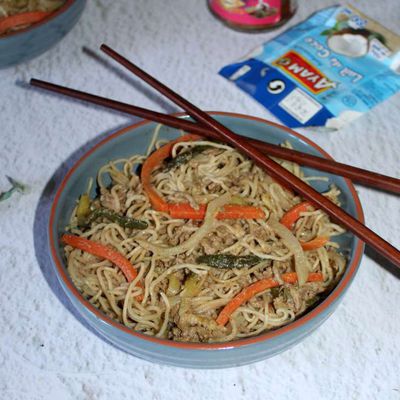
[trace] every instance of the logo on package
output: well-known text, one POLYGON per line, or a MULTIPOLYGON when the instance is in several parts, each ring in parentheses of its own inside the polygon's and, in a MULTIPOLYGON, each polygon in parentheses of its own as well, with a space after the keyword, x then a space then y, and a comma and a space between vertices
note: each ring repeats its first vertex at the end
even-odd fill
POLYGON ((318 94, 329 89, 337 87, 337 83, 329 79, 319 70, 296 52, 290 51, 272 63, 284 71, 308 89, 314 94, 318 94))

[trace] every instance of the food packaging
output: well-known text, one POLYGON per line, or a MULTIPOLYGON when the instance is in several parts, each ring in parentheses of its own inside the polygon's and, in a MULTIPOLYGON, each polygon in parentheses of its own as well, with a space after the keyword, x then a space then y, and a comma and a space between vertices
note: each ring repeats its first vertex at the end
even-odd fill
POLYGON ((319 11, 303 22, 293 27, 256 49, 242 61, 225 66, 219 73, 258 101, 287 126, 292 128, 312 126, 321 126, 336 129, 353 120, 400 90, 400 37, 350 6, 336 6, 319 11))

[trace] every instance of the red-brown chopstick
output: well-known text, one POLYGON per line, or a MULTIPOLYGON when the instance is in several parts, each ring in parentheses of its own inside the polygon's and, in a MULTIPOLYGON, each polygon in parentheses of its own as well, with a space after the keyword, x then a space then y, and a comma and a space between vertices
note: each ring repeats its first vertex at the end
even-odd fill
MULTIPOLYGON (((351 179, 355 182, 394 193, 400 194, 400 179, 398 179, 334 161, 302 152, 285 148, 258 140, 246 137, 246 140, 268 155, 286 160, 351 179)), ((31 79, 30 84, 34 86, 71 97, 125 113, 137 116, 190 132, 199 134, 205 136, 218 137, 213 131, 201 124, 169 115, 98 96, 51 83, 35 79, 31 79)))
POLYGON ((400 268, 400 252, 393 246, 346 212, 274 161, 262 153, 242 137, 236 135, 223 125, 175 92, 113 50, 104 44, 100 47, 104 52, 175 103, 184 109, 190 115, 195 119, 207 126, 220 136, 221 139, 232 145, 240 151, 254 160, 256 164, 268 172, 272 177, 286 186, 289 186, 317 207, 323 210, 331 217, 349 230, 395 265, 400 268))

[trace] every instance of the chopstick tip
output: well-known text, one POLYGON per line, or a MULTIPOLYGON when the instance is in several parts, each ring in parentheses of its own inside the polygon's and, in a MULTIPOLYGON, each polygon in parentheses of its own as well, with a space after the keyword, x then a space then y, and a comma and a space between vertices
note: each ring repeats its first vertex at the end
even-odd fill
POLYGON ((37 79, 33 78, 31 78, 28 82, 27 85, 29 86, 40 87, 44 86, 42 84, 43 82, 37 79))

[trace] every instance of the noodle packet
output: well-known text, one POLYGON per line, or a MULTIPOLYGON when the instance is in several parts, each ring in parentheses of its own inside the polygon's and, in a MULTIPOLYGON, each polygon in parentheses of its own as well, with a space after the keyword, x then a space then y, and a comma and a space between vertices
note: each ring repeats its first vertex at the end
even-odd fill
POLYGON ((319 11, 303 22, 293 27, 256 49, 243 61, 228 65, 222 68, 219 74, 231 81, 259 102, 286 125, 293 128, 312 126, 321 126, 336 129, 353 120, 400 90, 400 37, 369 18, 351 6, 336 6, 319 11))

